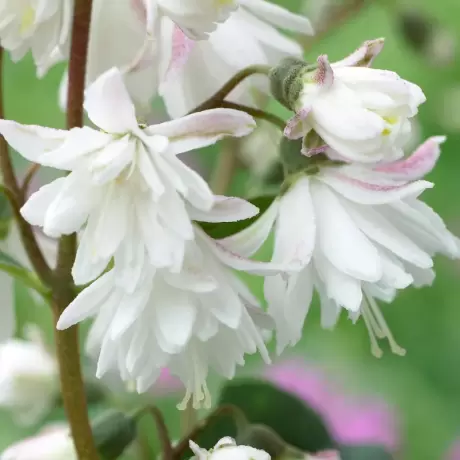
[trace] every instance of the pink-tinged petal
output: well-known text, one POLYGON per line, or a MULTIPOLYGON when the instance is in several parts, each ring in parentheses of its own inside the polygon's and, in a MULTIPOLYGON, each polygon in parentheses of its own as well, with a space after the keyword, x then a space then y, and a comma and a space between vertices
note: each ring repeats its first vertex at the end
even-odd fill
POLYGON ((311 148, 310 148, 303 146, 301 150, 301 154, 307 156, 307 157, 311 157, 318 154, 324 153, 329 150, 329 146, 326 144, 317 147, 311 148))
POLYGON ((332 67, 346 67, 350 66, 369 67, 372 65, 373 61, 378 55, 382 50, 384 46, 384 38, 380 38, 373 40, 365 41, 357 50, 345 58, 332 64, 332 67))
POLYGON ((411 156, 403 160, 379 166, 373 169, 376 171, 389 174, 392 178, 410 181, 420 179, 430 172, 434 167, 440 155, 440 145, 446 140, 446 136, 436 136, 430 138, 421 145, 417 149, 411 156))
POLYGON ((211 145, 226 136, 240 137, 245 136, 252 132, 256 125, 254 119, 249 115, 241 111, 230 109, 219 108, 191 114, 178 119, 155 125, 150 126, 143 131, 149 135, 158 134, 168 137, 170 142, 169 147, 169 151, 175 154, 178 154, 211 145))
POLYGON ((434 187, 432 183, 425 181, 404 182, 387 179, 380 174, 369 171, 365 172, 353 167, 343 167, 322 172, 322 174, 317 176, 319 180, 333 188, 339 194, 356 203, 372 205, 391 203, 407 197, 416 197, 425 190, 434 187))
POLYGON ((130 0, 130 3, 132 8, 135 12, 141 22, 144 23, 146 22, 147 14, 146 6, 143 0, 130 0))
POLYGON ((326 89, 331 87, 334 81, 334 73, 333 69, 330 64, 327 55, 320 55, 317 60, 318 67, 313 76, 315 83, 322 86, 326 89))
POLYGON ((307 123, 306 120, 308 116, 311 111, 310 107, 301 109, 288 121, 284 131, 284 136, 289 139, 294 140, 299 139, 307 135, 311 128, 307 123))
POLYGON ((195 46, 195 41, 190 38, 183 32, 181 28, 175 25, 173 30, 172 41, 171 57, 163 82, 173 78, 181 71, 187 62, 189 57, 195 46))
POLYGON ((190 219, 203 222, 233 222, 248 219, 257 215, 259 211, 258 207, 243 199, 234 197, 218 196, 214 196, 214 206, 208 211, 203 211, 190 207, 189 211, 190 219))
POLYGON ((138 129, 134 106, 123 80, 123 76, 120 70, 116 68, 112 68, 103 74, 86 90, 84 107, 91 121, 100 128, 109 133, 125 133, 129 131, 138 129))

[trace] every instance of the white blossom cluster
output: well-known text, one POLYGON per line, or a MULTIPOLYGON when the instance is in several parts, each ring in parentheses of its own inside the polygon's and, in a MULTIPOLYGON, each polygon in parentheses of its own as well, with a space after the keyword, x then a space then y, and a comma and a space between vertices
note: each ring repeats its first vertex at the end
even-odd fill
MULTIPOLYGON (((276 67, 284 57, 302 58, 302 48, 278 29, 312 34, 308 20, 266 0, 116 0, 94 0, 90 33, 85 104, 89 125, 67 131, 0 120, 0 131, 12 148, 30 161, 68 173, 35 191, 21 209, 22 216, 52 238, 78 233, 78 251, 72 273, 75 284, 85 286, 60 317, 57 327, 62 330, 93 317, 86 350, 98 360, 97 377, 116 368, 124 381, 133 382, 140 393, 152 386, 165 366, 182 380, 187 390, 180 409, 192 401, 195 408, 212 404, 206 383, 209 367, 230 380, 247 355, 258 351, 267 363, 270 359, 264 340, 265 330, 276 330, 278 352, 298 342, 315 289, 320 295, 323 327, 334 326, 343 307, 354 321, 362 316, 368 329, 374 354, 381 354, 376 338, 387 337, 394 352, 401 354, 375 300, 391 301, 399 289, 433 282, 432 257, 436 252, 459 258, 460 246, 436 213, 417 197, 432 184, 421 179, 435 166, 444 137, 431 137, 406 159, 403 152, 410 133, 410 121, 425 99, 421 89, 390 71, 369 67, 383 47, 383 40, 370 40, 344 60, 331 64, 325 55, 299 73, 293 81, 280 83, 287 96, 284 104, 296 112, 283 133, 291 140, 303 139, 297 155, 316 166, 296 169, 286 179, 282 192, 262 215, 240 232, 216 241, 205 233, 199 222, 222 224, 256 217, 259 210, 245 199, 214 195, 206 181, 180 158, 183 153, 214 144, 226 136, 243 137, 256 127, 253 117, 240 110, 219 108, 188 114, 218 91, 235 73, 255 63, 276 67), (162 97, 172 120, 145 126, 138 121, 156 94, 162 97), (237 272, 265 277, 265 296, 268 306, 267 313, 237 272), (263 263, 251 258, 274 231, 275 238, 272 262, 263 263)), ((73 0, 0 0, 0 42, 17 61, 31 48, 39 76, 57 61, 68 59, 73 0)), ((227 100, 251 106, 257 105, 256 93, 269 94, 269 80, 255 74, 238 85, 227 100)), ((61 103, 65 103, 66 76, 61 87, 61 103)), ((196 458, 211 458, 196 446, 196 458)), ((250 458, 267 458, 266 453, 256 454, 250 458)))

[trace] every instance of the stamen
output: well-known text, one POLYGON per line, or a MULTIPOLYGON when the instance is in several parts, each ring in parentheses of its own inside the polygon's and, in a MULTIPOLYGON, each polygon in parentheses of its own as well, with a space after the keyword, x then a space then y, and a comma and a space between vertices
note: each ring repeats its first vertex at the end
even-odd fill
POLYGON ((185 395, 181 402, 176 406, 178 410, 186 410, 187 407, 190 400, 192 396, 192 393, 188 386, 187 386, 185 395))
POLYGON ((382 332, 387 339, 390 345, 390 347, 393 353, 402 356, 406 355, 406 350, 398 345, 386 321, 377 303, 373 297, 366 295, 368 300, 370 309, 373 313, 375 318, 379 325, 382 332))
POLYGON ((362 315, 367 328, 371 344, 371 351, 374 356, 378 358, 382 357, 383 353, 382 349, 379 347, 377 339, 374 330, 370 321, 369 320, 370 313, 366 302, 364 301, 362 305, 362 315))

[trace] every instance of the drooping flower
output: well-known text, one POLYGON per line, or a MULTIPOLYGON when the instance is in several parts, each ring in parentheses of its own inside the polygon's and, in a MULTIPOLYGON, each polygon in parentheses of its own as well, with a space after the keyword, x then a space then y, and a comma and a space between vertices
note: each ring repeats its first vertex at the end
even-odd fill
MULTIPOLYGON (((252 65, 276 65, 284 56, 302 56, 303 52, 300 45, 277 30, 279 28, 305 34, 313 34, 309 20, 267 0, 240 0, 240 8, 235 12, 211 34, 208 40, 198 42, 187 52, 178 69, 167 78, 160 88, 160 92, 165 101, 169 114, 174 117, 182 116, 212 96, 237 72, 252 65)), ((244 80, 228 97, 229 101, 253 105, 257 105, 259 93, 268 94, 269 88, 265 78, 257 75, 244 80)))
POLYGON ((10 52, 13 61, 18 61, 24 57, 30 49, 37 68, 38 77, 43 76, 51 66, 65 58, 68 52, 72 19, 73 0, 43 0, 39 2, 32 0, 15 1, 9 0, 1 0, 0 5, 0 12, 2 19, 0 26, 0 38, 1 46, 10 52))
POLYGON ((362 314, 370 336, 373 354, 380 356, 381 352, 376 339, 387 337, 393 352, 401 354, 405 353, 396 343, 375 300, 392 301, 397 290, 413 284, 417 286, 431 283, 434 277, 432 256, 438 252, 454 258, 460 257, 460 246, 457 238, 450 233, 441 219, 432 209, 418 199, 418 195, 433 184, 419 179, 432 169, 439 155, 439 145, 445 138, 434 136, 421 145, 411 157, 396 162, 374 167, 355 165, 336 166, 334 162, 318 164, 316 174, 298 174, 294 183, 253 225, 222 241, 236 252, 248 256, 260 247, 273 227, 275 232, 273 262, 290 265, 294 260, 305 267, 300 272, 290 275, 278 275, 266 280, 265 291, 269 312, 276 321, 278 352, 282 351, 287 344, 295 344, 300 338, 314 289, 320 294, 323 327, 333 327, 343 307, 354 321, 362 314))
POLYGON ((237 445, 234 439, 229 437, 224 437, 210 451, 199 447, 195 442, 190 441, 190 448, 195 455, 191 460, 225 460, 229 459, 236 460, 270 460, 270 455, 266 452, 249 446, 237 445))
POLYGON ((266 378, 284 390, 297 396, 319 413, 327 425, 334 439, 341 444, 376 444, 384 446, 390 452, 396 451, 399 446, 399 436, 397 419, 391 407, 386 403, 378 398, 366 397, 356 397, 346 394, 342 388, 335 384, 334 380, 319 369, 298 359, 287 360, 267 367, 264 372, 266 378))
MULTIPOLYGON (((244 354, 259 351, 266 362, 270 361, 262 336, 262 329, 272 329, 271 320, 260 308, 257 300, 232 269, 263 275, 274 274, 282 269, 276 265, 247 260, 227 250, 225 246, 205 235, 203 231, 195 227, 195 239, 187 242, 184 261, 180 272, 175 273, 165 269, 156 269, 148 262, 135 273, 131 273, 130 283, 126 283, 119 271, 117 256, 113 269, 103 275, 77 297, 65 310, 56 326, 60 329, 65 329, 91 316, 96 318, 89 335, 87 347, 91 355, 98 356, 98 378, 112 368, 118 368, 123 381, 136 381, 137 391, 143 392, 153 385, 164 367, 181 379, 186 388, 186 395, 179 407, 183 408, 191 397, 196 408, 201 405, 210 406, 210 396, 207 390, 206 379, 209 366, 229 380, 233 377, 236 365, 244 365, 244 354), (133 286, 128 292, 124 287, 128 284, 133 286)), ((254 210, 244 204, 243 200, 227 199, 223 208, 240 210, 235 214, 235 220, 254 216, 254 210)), ((214 210, 214 222, 223 212, 217 206, 214 210)))
POLYGON ((51 427, 47 427, 35 436, 25 439, 12 445, 0 454, 0 460, 78 460, 78 456, 67 426, 65 425, 58 425, 51 427))
MULTIPOLYGON (((346 161, 355 161, 367 163, 396 160, 403 156, 403 146, 410 132, 410 124, 409 119, 417 113, 418 106, 425 101, 425 96, 418 86, 401 78, 395 73, 387 70, 373 69, 368 67, 383 47, 383 38, 366 42, 354 53, 341 61, 330 64, 326 55, 318 57, 317 65, 311 66, 298 60, 288 59, 272 71, 272 87, 277 98, 296 113, 286 126, 285 135, 291 139, 305 138, 310 132, 319 136, 321 146, 330 146, 346 161)), ((308 148, 304 148, 303 153, 309 155, 308 148)))
POLYGON ((25 126, 12 121, 0 121, 0 131, 11 146, 31 161, 71 172, 68 176, 60 178, 44 186, 31 196, 21 210, 22 214, 31 224, 41 226, 45 234, 55 237, 81 231, 81 238, 73 271, 76 284, 85 284, 100 275, 117 251, 124 254, 118 259, 130 271, 142 266, 145 249, 150 262, 157 267, 170 267, 180 271, 186 241, 191 240, 194 234, 189 213, 193 210, 207 212, 214 204, 215 199, 206 182, 177 157, 181 153, 212 144, 226 135, 242 136, 248 134, 256 125, 249 115, 235 110, 217 109, 198 113, 176 120, 146 127, 140 126, 135 118, 135 110, 124 85, 120 71, 112 69, 100 77, 86 92, 85 107, 90 119, 100 130, 84 127, 68 131, 34 126, 25 126))
POLYGON ((58 392, 59 386, 57 363, 55 359, 46 349, 43 343, 38 340, 28 340, 12 339, 0 344, 0 407, 9 410, 18 422, 22 424, 33 424, 40 420, 51 408, 58 392))

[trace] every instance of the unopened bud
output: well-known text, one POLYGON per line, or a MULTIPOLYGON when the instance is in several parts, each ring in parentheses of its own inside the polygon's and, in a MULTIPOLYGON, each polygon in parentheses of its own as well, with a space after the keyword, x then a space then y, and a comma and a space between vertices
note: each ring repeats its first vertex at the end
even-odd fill
POLYGON ((269 76, 272 95, 283 105, 289 109, 293 110, 301 92, 303 87, 303 83, 302 76, 312 68, 303 60, 293 57, 289 57, 284 59, 276 66, 271 69, 269 76))
POLYGON ((118 411, 110 410, 103 414, 92 422, 92 429, 94 438, 98 451, 104 460, 116 460, 134 440, 137 433, 135 418, 118 411))

